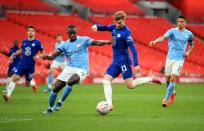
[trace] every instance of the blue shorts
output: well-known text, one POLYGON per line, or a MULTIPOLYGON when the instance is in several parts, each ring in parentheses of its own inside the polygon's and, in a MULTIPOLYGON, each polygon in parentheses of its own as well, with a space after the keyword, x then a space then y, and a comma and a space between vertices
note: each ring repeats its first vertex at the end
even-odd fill
POLYGON ((121 72, 124 80, 130 78, 134 77, 133 76, 133 74, 132 70, 131 65, 127 64, 120 66, 122 65, 119 65, 112 63, 108 68, 106 72, 106 74, 107 74, 113 77, 114 78, 118 77, 121 72))
POLYGON ((13 66, 9 66, 7 74, 9 78, 10 77, 15 73, 16 69, 17 68, 13 66))
POLYGON ((17 75, 21 76, 25 75, 26 81, 31 81, 33 77, 34 71, 35 71, 34 68, 25 68, 19 65, 18 65, 16 70, 15 73, 17 75))

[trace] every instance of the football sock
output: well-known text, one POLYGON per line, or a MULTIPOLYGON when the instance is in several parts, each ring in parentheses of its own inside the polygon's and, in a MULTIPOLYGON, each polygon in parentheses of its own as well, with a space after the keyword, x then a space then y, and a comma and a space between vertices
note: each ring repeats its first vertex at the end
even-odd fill
POLYGON ((50 98, 49 103, 51 109, 53 107, 57 97, 58 93, 53 92, 53 89, 50 94, 50 98))
POLYGON ((168 88, 170 82, 168 81, 166 81, 166 87, 168 88))
POLYGON ((173 93, 174 88, 176 84, 175 82, 170 82, 169 87, 168 85, 167 91, 165 97, 166 100, 169 100, 170 97, 173 93))
POLYGON ((137 78, 134 80, 133 81, 133 88, 135 88, 136 87, 144 84, 152 81, 154 79, 151 77, 144 77, 142 78, 137 78))
POLYGON ((50 73, 47 78, 47 82, 49 90, 50 89, 52 89, 52 85, 54 77, 52 73, 50 73))
POLYGON ((30 86, 36 86, 36 83, 34 79, 33 78, 30 82, 30 86))
POLYGON ((72 91, 72 87, 67 85, 64 89, 62 95, 62 96, 59 102, 64 102, 71 92, 72 91))
POLYGON ((111 106, 112 104, 112 91, 111 82, 107 80, 103 80, 104 92, 106 100, 111 106))
POLYGON ((8 84, 8 85, 6 89, 7 91, 7 95, 10 96, 11 96, 12 93, 15 88, 16 83, 12 81, 8 84))
POLYGON ((9 77, 7 79, 6 88, 8 86, 12 79, 13 78, 9 77))

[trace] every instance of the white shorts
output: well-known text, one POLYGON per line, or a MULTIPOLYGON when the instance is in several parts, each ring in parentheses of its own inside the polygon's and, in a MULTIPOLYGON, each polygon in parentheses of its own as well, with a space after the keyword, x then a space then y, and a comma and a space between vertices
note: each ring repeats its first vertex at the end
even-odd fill
POLYGON ((176 74, 174 75, 180 76, 181 71, 184 63, 184 61, 172 60, 167 59, 166 61, 165 70, 165 75, 167 76, 171 74, 176 74))
POLYGON ((54 60, 51 65, 51 68, 55 68, 55 69, 59 68, 64 69, 66 65, 66 62, 59 62, 54 60))
POLYGON ((62 72, 58 75, 57 79, 62 81, 67 82, 72 75, 77 74, 80 76, 80 82, 81 82, 85 79, 88 74, 88 72, 86 70, 77 68, 71 67, 66 66, 62 72))

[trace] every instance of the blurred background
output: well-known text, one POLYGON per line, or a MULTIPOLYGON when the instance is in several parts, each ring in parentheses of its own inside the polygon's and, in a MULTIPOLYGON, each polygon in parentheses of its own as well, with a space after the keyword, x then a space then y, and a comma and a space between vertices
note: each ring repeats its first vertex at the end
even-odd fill
MULTIPOLYGON (((139 63, 142 68, 142 72, 137 76, 147 76, 153 74, 162 78, 165 78, 163 73, 167 51, 167 41, 163 42, 152 48, 148 46, 148 42, 162 35, 169 29, 176 26, 176 20, 177 16, 182 15, 186 16, 188 23, 187 28, 194 33, 195 48, 188 59, 185 62, 182 74, 178 81, 183 82, 204 82, 204 9, 204 2, 201 0, 0 0, 0 50, 7 51, 12 47, 14 40, 18 40, 20 48, 22 40, 26 38, 26 25, 34 25, 36 28, 36 38, 42 41, 46 53, 52 52, 54 50, 55 40, 55 36, 60 33, 66 41, 67 40, 66 29, 67 25, 73 24, 77 26, 79 35, 86 36, 96 39, 111 39, 111 32, 93 32, 89 29, 94 23, 105 24, 113 24, 113 14, 119 10, 124 10, 128 16, 126 22, 127 26, 131 29, 139 56, 139 63)), ((89 54, 90 72, 89 76, 84 83, 95 83, 100 82, 108 66, 112 61, 112 50, 110 44, 109 46, 97 47, 89 47, 89 54)), ((36 64, 35 80, 40 84, 44 84, 49 71, 47 68, 51 61, 38 60, 36 64)), ((9 58, 0 53, 0 83, 3 84, 6 82, 9 58)), ((121 77, 115 81, 117 82, 121 82, 121 77)))

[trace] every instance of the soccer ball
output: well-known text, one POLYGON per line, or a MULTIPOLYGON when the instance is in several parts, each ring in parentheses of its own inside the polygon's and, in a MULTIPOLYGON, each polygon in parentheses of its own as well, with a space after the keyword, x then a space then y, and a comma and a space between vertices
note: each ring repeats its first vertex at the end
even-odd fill
POLYGON ((97 105, 96 109, 98 112, 99 113, 102 115, 106 115, 109 111, 110 113, 110 105, 105 101, 100 101, 97 105))

